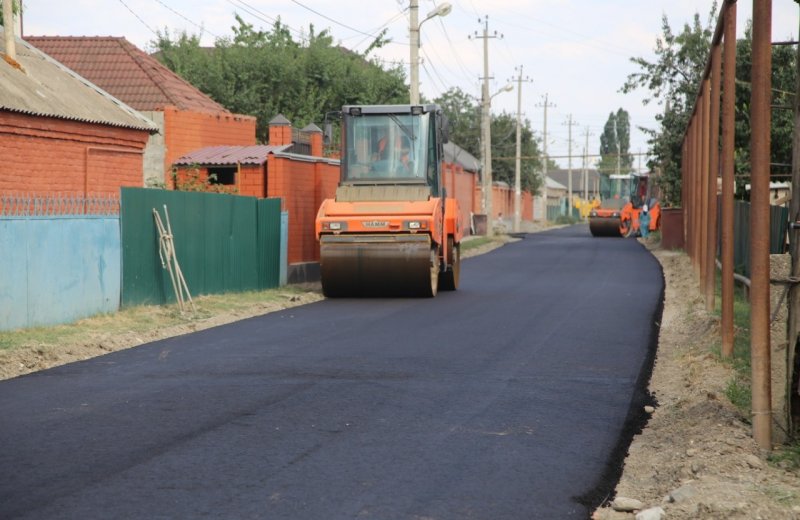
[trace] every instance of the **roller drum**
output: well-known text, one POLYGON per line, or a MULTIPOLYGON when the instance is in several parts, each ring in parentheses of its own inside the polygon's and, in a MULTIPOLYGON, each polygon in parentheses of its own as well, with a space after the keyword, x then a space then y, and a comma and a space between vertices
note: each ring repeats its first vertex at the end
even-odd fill
POLYGON ((620 226, 621 222, 619 217, 602 217, 599 216, 595 217, 590 217, 589 224, 591 234, 596 237, 621 237, 620 226))
POLYGON ((329 297, 364 296, 435 296, 438 283, 438 259, 429 236, 424 234, 399 234, 395 235, 323 235, 320 240, 320 264, 323 293, 329 297))

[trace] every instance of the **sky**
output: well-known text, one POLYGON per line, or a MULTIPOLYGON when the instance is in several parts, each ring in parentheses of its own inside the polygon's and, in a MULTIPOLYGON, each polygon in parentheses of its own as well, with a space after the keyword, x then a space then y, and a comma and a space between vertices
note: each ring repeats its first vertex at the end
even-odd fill
MULTIPOLYGON (((588 153, 598 154, 599 138, 609 114, 623 108, 631 115, 631 153, 647 152, 646 136, 638 127, 655 128, 655 115, 664 108, 654 103, 642 103, 649 93, 642 90, 627 94, 618 92, 628 75, 639 70, 629 59, 638 56, 652 61, 664 15, 676 33, 699 12, 704 25, 708 20, 714 0, 449 0, 453 10, 445 17, 433 17, 421 24, 420 92, 429 100, 455 86, 479 99, 483 72, 483 40, 478 38, 489 23, 489 71, 493 113, 522 114, 541 139, 544 127, 544 103, 547 98, 547 152, 563 167, 568 167, 570 151, 570 127, 572 132, 572 168, 580 168, 588 132, 588 153), (525 80, 521 84, 521 101, 517 90, 502 92, 503 87, 520 76, 525 80)), ((339 45, 363 52, 383 27, 392 42, 370 55, 389 63, 400 62, 409 74, 409 0, 74 0, 66 3, 49 0, 24 0, 23 34, 42 36, 123 36, 141 49, 150 51, 156 30, 201 34, 203 45, 212 45, 216 37, 231 36, 235 13, 257 28, 270 28, 278 16, 297 41, 303 38, 312 23, 316 32, 327 29, 339 45)), ((798 4, 790 0, 773 0, 773 41, 798 40, 798 4)), ((752 12, 752 2, 738 1, 737 32, 741 35, 752 12)), ((445 0, 418 0, 420 21, 445 0)))

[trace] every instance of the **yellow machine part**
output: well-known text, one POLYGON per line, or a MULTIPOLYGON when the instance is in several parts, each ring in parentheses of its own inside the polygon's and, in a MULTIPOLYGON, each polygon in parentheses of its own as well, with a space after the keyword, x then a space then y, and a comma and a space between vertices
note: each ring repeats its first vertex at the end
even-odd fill
POLYGON ((356 234, 324 235, 320 237, 320 262, 322 289, 326 297, 362 296, 435 296, 438 288, 439 260, 429 235, 421 234, 398 233, 368 235, 356 234))

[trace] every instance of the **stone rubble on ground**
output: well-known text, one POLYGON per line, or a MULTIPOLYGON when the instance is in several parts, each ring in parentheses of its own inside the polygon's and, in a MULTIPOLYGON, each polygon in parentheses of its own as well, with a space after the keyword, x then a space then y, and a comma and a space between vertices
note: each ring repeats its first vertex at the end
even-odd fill
POLYGON ((649 508, 641 511, 636 514, 635 520, 661 520, 664 518, 665 512, 663 508, 657 506, 655 507, 649 508))
POLYGON ((665 499, 666 502, 675 503, 679 503, 684 502, 690 499, 696 495, 696 491, 694 487, 690 484, 686 484, 670 492, 665 499))
POLYGON ((622 497, 618 497, 613 500, 611 506, 615 511, 626 512, 630 512, 640 510, 644 508, 644 504, 640 501, 632 498, 622 497))

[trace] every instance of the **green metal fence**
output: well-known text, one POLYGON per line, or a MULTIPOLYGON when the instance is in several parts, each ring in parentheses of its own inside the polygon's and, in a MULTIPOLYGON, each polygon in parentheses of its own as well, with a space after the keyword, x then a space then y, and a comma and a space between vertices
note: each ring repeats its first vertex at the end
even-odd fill
POLYGON ((166 226, 165 205, 168 213, 178 261, 192 295, 259 290, 278 286, 280 267, 280 199, 262 199, 233 195, 134 188, 122 188, 120 218, 122 248, 122 305, 161 304, 175 300, 169 274, 163 267, 159 254, 158 234, 154 221, 153 209, 157 210, 166 226))
MULTIPOLYGON (((734 265, 735 271, 749 278, 750 274, 750 202, 736 200, 734 204, 734 265)), ((787 208, 780 206, 770 206, 770 254, 780 254, 786 252, 786 242, 789 212, 787 208)))

